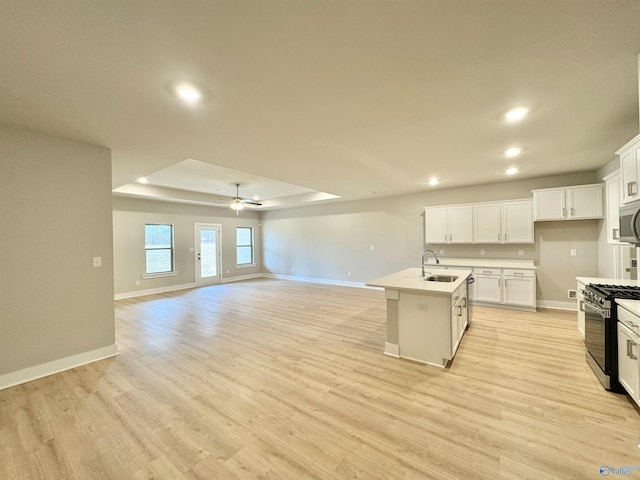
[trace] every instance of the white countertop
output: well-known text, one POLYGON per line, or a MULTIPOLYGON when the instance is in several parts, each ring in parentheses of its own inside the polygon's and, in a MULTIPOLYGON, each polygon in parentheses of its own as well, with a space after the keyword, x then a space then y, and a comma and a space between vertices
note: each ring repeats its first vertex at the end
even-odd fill
POLYGON ((615 299, 616 303, 637 316, 640 317, 640 300, 619 299, 615 299))
POLYGON ((455 282, 442 282, 426 281, 421 278, 421 268, 411 268, 383 277, 367 282, 365 285, 398 290, 407 290, 424 293, 451 294, 466 281, 467 277, 473 273, 468 269, 447 269, 446 273, 441 270, 436 270, 429 272, 428 266, 425 266, 426 272, 443 275, 454 275, 459 277, 455 282))
MULTIPOLYGON (((537 268, 532 260, 491 259, 463 258, 440 258, 440 266, 478 267, 481 268, 508 268, 529 269, 536 270, 537 268)), ((436 265, 434 258, 430 257, 425 263, 425 265, 436 265)))
POLYGON ((599 277, 576 277, 576 281, 582 283, 586 285, 591 284, 604 284, 613 285, 636 286, 640 286, 640 280, 620 279, 609 278, 599 277))

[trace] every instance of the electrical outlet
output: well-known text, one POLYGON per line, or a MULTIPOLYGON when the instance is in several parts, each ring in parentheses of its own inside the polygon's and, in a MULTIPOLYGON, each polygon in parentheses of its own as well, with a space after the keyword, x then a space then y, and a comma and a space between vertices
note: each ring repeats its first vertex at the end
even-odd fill
POLYGON ((295 273, 295 269, 293 266, 291 269, 292 274, 293 273, 295 273))
POLYGON ((518 255, 522 256, 524 255, 524 251, 523 249, 519 249, 518 251, 518 255))
POLYGON ((480 251, 480 255, 484 256, 485 254, 485 249, 481 249, 480 251))
POLYGON ((140 286, 141 284, 140 280, 136 280, 135 284, 136 286, 140 286))
POLYGON ((351 278, 351 274, 352 276, 351 272, 348 272, 348 277, 351 278))
POLYGON ((576 256, 577 254, 577 250, 575 249, 571 249, 570 252, 570 256, 576 256))
POLYGON ((227 276, 229 274, 230 272, 230 271, 228 268, 226 271, 227 276))
POLYGON ((439 253, 441 254, 439 255, 444 255, 445 251, 444 249, 440 249, 439 253))
POLYGON ((372 252, 375 248, 374 245, 371 245, 370 248, 372 252))
POLYGON ((93 267, 101 267, 102 265, 102 261, 101 257, 97 256, 98 257, 93 257, 93 267))

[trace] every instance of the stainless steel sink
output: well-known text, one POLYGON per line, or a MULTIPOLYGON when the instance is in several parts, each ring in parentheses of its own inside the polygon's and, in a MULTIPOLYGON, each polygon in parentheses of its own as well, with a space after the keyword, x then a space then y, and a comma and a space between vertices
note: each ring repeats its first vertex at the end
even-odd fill
POLYGON ((447 275, 432 275, 430 276, 429 276, 424 279, 425 281, 444 282, 453 282, 457 280, 459 276, 447 275))

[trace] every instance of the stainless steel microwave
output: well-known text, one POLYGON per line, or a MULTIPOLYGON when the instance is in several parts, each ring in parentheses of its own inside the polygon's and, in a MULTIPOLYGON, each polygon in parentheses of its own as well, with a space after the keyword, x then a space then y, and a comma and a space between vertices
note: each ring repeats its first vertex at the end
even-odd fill
POLYGON ((638 245, 640 246, 640 200, 624 205, 622 205, 619 210, 619 239, 620 241, 638 245))

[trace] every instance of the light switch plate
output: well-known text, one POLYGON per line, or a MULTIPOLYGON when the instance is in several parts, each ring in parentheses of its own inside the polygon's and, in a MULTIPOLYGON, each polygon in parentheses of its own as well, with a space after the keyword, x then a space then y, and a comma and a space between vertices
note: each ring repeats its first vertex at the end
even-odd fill
POLYGON ((100 256, 96 256, 98 257, 93 257, 93 267, 101 267, 102 265, 102 260, 100 256))

